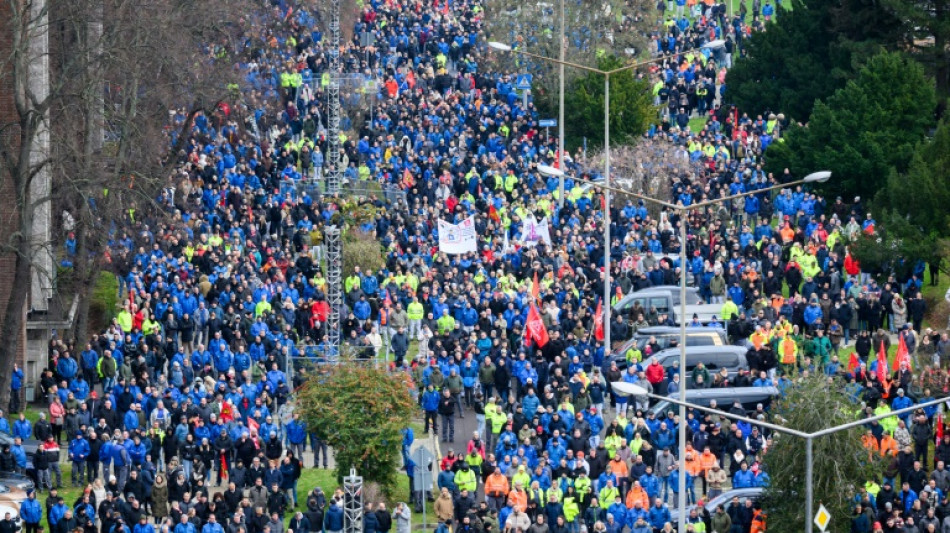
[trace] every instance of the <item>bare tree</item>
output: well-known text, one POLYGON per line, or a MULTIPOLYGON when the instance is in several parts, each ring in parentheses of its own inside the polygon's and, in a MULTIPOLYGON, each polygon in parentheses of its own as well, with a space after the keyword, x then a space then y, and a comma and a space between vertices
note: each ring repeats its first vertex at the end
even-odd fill
MULTIPOLYGON (((648 19, 653 7, 648 0, 535 0, 528 2, 516 0, 489 0, 485 5, 485 30, 488 40, 500 41, 525 51, 551 58, 560 58, 559 28, 561 17, 561 1, 564 9, 565 61, 596 67, 597 58, 604 54, 632 58, 640 57, 645 53, 648 40, 646 30, 654 21, 648 19)), ((558 83, 558 64, 525 58, 514 54, 493 54, 490 64, 507 72, 528 72, 534 74, 533 89, 542 100, 556 102, 558 83)), ((584 72, 567 68, 564 75, 567 83, 584 72)))
POLYGON ((213 122, 226 119, 222 105, 238 94, 235 58, 246 42, 244 17, 257 5, 249 0, 224 0, 214 3, 167 0, 8 0, 4 30, 13 35, 9 52, 0 63, 0 76, 13 85, 14 115, 0 123, 0 162, 14 194, 8 201, 14 208, 0 222, 14 229, 0 247, 0 253, 15 256, 14 284, 0 326, 0 405, 6 405, 10 391, 10 379, 32 272, 53 279, 52 245, 63 237, 50 235, 46 210, 67 211, 75 222, 77 245, 74 264, 80 307, 74 335, 82 340, 86 333, 89 297, 102 263, 110 230, 134 222, 137 206, 149 211, 163 206, 152 205, 167 182, 199 114, 208 114, 213 122), (184 118, 175 121, 170 112, 184 118))
MULTIPOLYGON (((666 201, 672 201, 671 194, 672 184, 682 177, 687 176, 694 177, 702 174, 703 170, 700 162, 691 160, 685 148, 664 138, 644 138, 634 145, 628 145, 612 148, 610 153, 612 186, 666 201)), ((598 151, 580 159, 578 164, 593 175, 603 175, 604 165, 604 152, 598 151)), ((623 205, 631 198, 616 194, 612 198, 612 205, 623 205)), ((654 204, 645 204, 654 219, 659 216, 659 210, 654 204)))

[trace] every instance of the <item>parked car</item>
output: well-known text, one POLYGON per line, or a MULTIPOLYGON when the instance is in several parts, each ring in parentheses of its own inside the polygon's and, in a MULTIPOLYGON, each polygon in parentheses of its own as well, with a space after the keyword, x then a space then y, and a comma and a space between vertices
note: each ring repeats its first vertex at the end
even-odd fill
MULTIPOLYGON (((765 410, 769 409, 773 400, 781 394, 777 387, 728 387, 724 388, 698 389, 686 389, 686 401, 691 404, 708 407, 713 399, 717 402, 717 409, 727 409, 738 399, 747 416, 753 414, 756 410, 758 404, 762 404, 765 410)), ((666 400, 660 400, 649 408, 648 412, 655 413, 658 417, 665 412, 678 410, 678 405, 666 400)))
MULTIPOLYGON (((710 520, 711 515, 716 512, 716 508, 720 505, 727 509, 733 498, 739 498, 740 505, 745 506, 745 502, 750 499, 754 502, 759 500, 763 496, 764 488, 760 487, 749 487, 751 488, 734 489, 728 490, 717 496, 708 500, 704 500, 701 513, 706 524, 706 531, 712 531, 710 520)), ((670 508, 671 520, 674 523, 678 522, 679 510, 670 508)), ((686 505, 687 513, 698 506, 695 505, 686 505)))
MULTIPOLYGON (((612 353, 608 362, 616 360, 620 369, 626 368, 626 353, 634 344, 643 354, 648 343, 654 342, 658 348, 654 353, 658 353, 662 350, 677 346, 680 339, 680 331, 679 327, 659 326, 653 326, 638 330, 633 337, 612 353)), ((726 331, 718 328, 686 328, 686 347, 713 346, 725 346, 729 345, 726 331)))
MULTIPOLYGON (((637 316, 633 316, 634 311, 638 306, 646 310, 655 308, 658 313, 670 316, 674 323, 679 324, 680 316, 680 307, 679 292, 661 288, 652 287, 628 294, 613 306, 613 313, 620 314, 630 321, 636 320, 637 316)), ((690 322, 694 315, 703 323, 711 322, 713 318, 719 316, 721 309, 721 305, 700 303, 696 304, 688 304, 689 296, 687 302, 685 321, 690 322)))
MULTIPOLYGON (((686 361, 685 376, 681 376, 681 380, 685 379, 688 388, 696 386, 692 381, 692 373, 701 361, 712 378, 714 374, 720 373, 724 367, 727 371, 730 382, 734 381, 738 374, 740 369, 747 369, 746 348, 733 346, 686 346, 686 361)), ((649 357, 645 358, 641 364, 645 367, 656 360, 662 365, 669 376, 675 362, 680 360, 680 349, 676 347, 663 350, 649 357)), ((711 381, 705 384, 706 388, 711 386, 711 381)))
MULTIPOLYGON (((13 472, 0 472, 0 484, 7 486, 11 488, 26 491, 30 490, 35 488, 35 483, 28 474, 20 474, 13 472)), ((32 465, 28 463, 28 470, 32 465)))

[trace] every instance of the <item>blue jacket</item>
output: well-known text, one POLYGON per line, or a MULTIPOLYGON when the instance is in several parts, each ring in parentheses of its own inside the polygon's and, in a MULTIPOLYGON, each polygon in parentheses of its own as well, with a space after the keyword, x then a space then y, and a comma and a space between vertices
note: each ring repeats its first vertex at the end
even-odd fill
POLYGON ((28 439, 32 438, 32 425, 30 421, 26 419, 22 420, 16 420, 13 425, 13 437, 19 437, 24 441, 28 439))
POLYGON ((751 470, 738 470, 733 477, 733 488, 746 488, 753 487, 755 482, 755 476, 751 470))
POLYGON ((69 508, 62 503, 58 503, 50 509, 48 517, 48 521, 51 526, 54 526, 64 517, 65 513, 69 508))
POLYGON ((133 411, 128 411, 123 418, 124 426, 126 430, 131 431, 139 428, 139 422, 137 414, 133 411))
POLYGON ((218 523, 211 523, 209 522, 202 527, 201 533, 224 533, 223 527, 218 523))
POLYGON ((540 399, 535 395, 530 395, 530 394, 523 397, 522 400, 523 414, 529 418, 533 417, 537 410, 540 404, 540 399))
POLYGON ((324 520, 324 526, 327 531, 341 531, 343 528, 344 517, 343 516, 343 510, 336 504, 332 504, 327 511, 324 520))
POLYGON ((25 450, 20 446, 14 444, 11 447, 11 452, 16 460, 18 468, 26 468, 27 464, 27 456, 25 450))
POLYGON ((439 403, 440 398, 438 392, 433 390, 431 391, 427 391, 423 394, 422 401, 422 406, 423 410, 428 411, 437 411, 439 403))
POLYGON ((42 518, 42 507, 38 500, 34 498, 28 498, 21 503, 20 514, 24 522, 31 524, 35 524, 40 522, 42 518))
POLYGON ((665 504, 658 508, 654 505, 648 513, 648 519, 651 525, 656 529, 662 529, 664 524, 671 521, 671 516, 668 508, 665 504))
POLYGON ((183 523, 185 524, 180 523, 174 527, 174 533, 197 533, 195 526, 190 522, 183 523))
POLYGON ((139 523, 134 526, 131 533, 154 533, 154 528, 150 523, 141 524, 139 523))
POLYGON ((56 370, 59 375, 67 380, 71 380, 76 374, 78 367, 76 361, 68 357, 64 357, 58 361, 56 370))
POLYGON ((88 442, 85 438, 77 438, 69 441, 68 451, 70 460, 75 461, 84 461, 88 456, 90 452, 90 446, 88 442))
MULTIPOLYGON (((651 499, 655 498, 659 495, 660 487, 660 479, 654 475, 643 474, 638 480, 641 486, 651 499)), ((651 524, 653 523, 651 517, 651 524)))
POLYGON ((286 427, 287 437, 292 444, 302 444, 306 442, 307 433, 305 424, 296 420, 292 420, 286 427))

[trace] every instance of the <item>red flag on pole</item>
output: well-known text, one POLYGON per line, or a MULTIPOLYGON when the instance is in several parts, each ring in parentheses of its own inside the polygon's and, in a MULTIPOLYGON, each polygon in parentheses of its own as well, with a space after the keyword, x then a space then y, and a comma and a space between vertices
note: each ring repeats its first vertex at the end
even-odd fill
POLYGON ((860 360, 856 352, 851 352, 848 368, 849 373, 854 373, 860 366, 860 360))
POLYGON ((260 425, 254 418, 249 417, 247 421, 247 425, 250 433, 253 435, 258 433, 260 425))
POLYGON ((888 367, 887 356, 883 341, 880 343, 880 349, 878 353, 877 362, 877 369, 876 369, 878 380, 883 384, 887 385, 888 367))
POLYGON ((597 340, 602 341, 604 340, 603 314, 603 302, 604 301, 600 300, 597 307, 594 318, 594 335, 597 340))
POLYGON ((540 290, 540 286, 537 272, 536 270, 533 277, 533 281, 531 293, 534 300, 536 300, 539 298, 540 290))
POLYGON ((937 443, 941 442, 943 438, 944 432, 944 426, 943 417, 942 413, 936 416, 936 439, 937 443))
POLYGON ((911 358, 903 336, 899 334, 898 337, 899 342, 895 358, 895 367, 899 370, 902 366, 905 362, 908 370, 913 370, 911 358))
POLYGON ((536 306, 532 303, 529 310, 526 327, 526 338, 533 340, 538 347, 543 347, 549 341, 549 337, 540 314, 536 306))

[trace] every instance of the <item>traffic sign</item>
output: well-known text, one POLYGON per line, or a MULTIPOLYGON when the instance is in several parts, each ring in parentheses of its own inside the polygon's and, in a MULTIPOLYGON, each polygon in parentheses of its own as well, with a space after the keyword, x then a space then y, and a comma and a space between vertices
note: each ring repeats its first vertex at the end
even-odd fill
POLYGON ((827 510, 823 504, 820 504, 819 510, 817 512, 814 518, 814 523, 822 532, 826 531, 831 519, 831 513, 827 510))
POLYGON ((516 89, 522 91, 531 89, 532 78, 531 74, 520 74, 516 79, 516 89))
POLYGON ((413 490, 420 492, 431 489, 432 485, 432 464, 435 456, 424 446, 421 446, 412 453, 411 458, 415 464, 413 480, 414 482, 413 490))
POLYGON ((557 127, 557 119, 542 119, 538 121, 539 127, 557 127))

